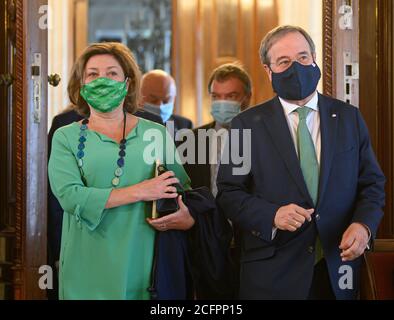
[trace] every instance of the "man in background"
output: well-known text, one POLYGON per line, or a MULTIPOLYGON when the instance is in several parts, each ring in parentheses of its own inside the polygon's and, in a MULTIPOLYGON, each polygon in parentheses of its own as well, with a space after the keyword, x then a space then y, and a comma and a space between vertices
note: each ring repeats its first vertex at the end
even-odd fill
POLYGON ((173 114, 175 101, 177 92, 175 81, 168 73, 162 70, 152 70, 143 75, 141 86, 142 105, 144 110, 155 114, 161 117, 162 122, 165 126, 168 121, 172 121, 174 125, 175 134, 179 129, 192 129, 192 124, 191 120, 181 116, 173 114))
MULTIPOLYGON (((240 64, 236 63, 228 63, 217 67, 211 74, 208 84, 208 89, 211 99, 211 113, 214 121, 193 130, 196 143, 195 148, 195 164, 187 163, 183 166, 191 179, 192 186, 195 188, 204 186, 211 190, 212 194, 216 197, 217 191, 216 180, 222 151, 224 146, 225 135, 227 134, 230 127, 230 123, 233 118, 249 106, 252 93, 252 84, 249 76, 240 64), (199 154, 199 145, 206 146, 204 155, 199 154), (202 163, 198 163, 200 158, 204 160, 202 163)), ((234 265, 234 283, 228 283, 229 287, 234 286, 233 290, 235 297, 238 290, 239 260, 240 253, 238 231, 237 227, 233 224, 233 240, 231 246, 230 252, 234 265)), ((202 288, 197 286, 196 291, 198 299, 229 299, 228 295, 219 296, 217 293, 213 294, 208 288, 202 288)))
POLYGON ((240 64, 236 63, 228 63, 220 66, 213 70, 208 83, 208 90, 211 100, 210 110, 214 121, 193 130, 195 138, 196 144, 195 154, 196 164, 185 163, 185 168, 192 182, 192 187, 198 187, 205 186, 209 188, 215 197, 217 193, 216 180, 221 152, 224 146, 221 133, 225 133, 229 129, 231 120, 241 112, 248 108, 252 93, 252 84, 249 76, 240 64), (206 151, 203 163, 197 163, 199 158, 203 159, 199 153, 198 144, 206 146, 206 151), (198 133, 208 132, 206 136, 198 133), (217 143, 213 143, 215 138, 217 143))

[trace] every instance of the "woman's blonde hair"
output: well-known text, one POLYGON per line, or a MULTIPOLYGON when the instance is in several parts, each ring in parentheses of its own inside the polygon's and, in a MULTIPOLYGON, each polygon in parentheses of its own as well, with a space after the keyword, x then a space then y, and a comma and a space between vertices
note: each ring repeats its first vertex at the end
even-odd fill
POLYGON ((108 54, 114 57, 119 63, 122 68, 125 75, 128 79, 129 86, 127 96, 125 97, 124 106, 125 111, 132 114, 137 110, 140 91, 140 85, 141 73, 134 57, 130 49, 121 43, 111 42, 105 43, 95 43, 88 46, 76 61, 72 69, 71 75, 67 88, 70 101, 75 105, 75 110, 83 116, 88 116, 90 112, 88 105, 79 93, 82 85, 84 73, 86 65, 90 58, 97 55, 108 54))

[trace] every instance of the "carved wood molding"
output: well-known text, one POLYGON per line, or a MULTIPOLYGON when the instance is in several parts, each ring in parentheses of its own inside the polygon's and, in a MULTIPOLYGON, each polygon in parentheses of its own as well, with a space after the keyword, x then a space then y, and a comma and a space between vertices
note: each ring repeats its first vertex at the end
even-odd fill
POLYGON ((378 105, 377 119, 378 125, 378 132, 377 151, 380 164, 386 176, 386 197, 385 214, 382 221, 379 232, 379 236, 386 238, 394 238, 394 201, 393 197, 394 191, 394 116, 393 110, 394 102, 394 89, 393 91, 394 79, 393 73, 394 67, 394 44, 392 32, 394 25, 394 5, 392 0, 382 0, 376 2, 377 10, 377 17, 376 15, 378 29, 377 36, 377 54, 378 58, 377 71, 378 95, 377 93, 378 105))
POLYGON ((16 228, 15 251, 14 278, 14 295, 15 299, 23 299, 25 295, 23 291, 25 281, 23 264, 24 262, 23 242, 25 230, 24 222, 25 210, 25 172, 24 160, 25 156, 25 124, 24 107, 25 103, 24 98, 24 84, 25 80, 24 73, 24 39, 23 8, 23 0, 15 0, 16 4, 16 46, 15 69, 15 108, 15 143, 16 161, 15 165, 16 171, 16 199, 15 216, 16 228))
POLYGON ((7 30, 8 36, 11 41, 13 45, 15 45, 16 37, 16 32, 15 28, 16 28, 15 24, 16 20, 16 7, 15 0, 10 0, 12 1, 9 1, 7 6, 7 10, 9 25, 7 30))
POLYGON ((336 94, 335 89, 335 83, 333 59, 333 34, 334 18, 333 16, 334 0, 323 0, 323 90, 324 94, 335 97, 336 94))

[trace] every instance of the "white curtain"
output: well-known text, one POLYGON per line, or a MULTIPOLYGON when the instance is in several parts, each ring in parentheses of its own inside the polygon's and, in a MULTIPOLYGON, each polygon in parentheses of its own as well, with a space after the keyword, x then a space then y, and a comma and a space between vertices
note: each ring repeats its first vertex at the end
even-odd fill
POLYGON ((49 0, 48 3, 49 8, 48 51, 48 74, 56 73, 60 75, 62 80, 57 87, 48 86, 48 130, 49 130, 53 117, 64 109, 70 103, 67 94, 67 84, 72 66, 73 62, 73 54, 74 50, 73 45, 74 41, 73 36, 73 0, 49 0))

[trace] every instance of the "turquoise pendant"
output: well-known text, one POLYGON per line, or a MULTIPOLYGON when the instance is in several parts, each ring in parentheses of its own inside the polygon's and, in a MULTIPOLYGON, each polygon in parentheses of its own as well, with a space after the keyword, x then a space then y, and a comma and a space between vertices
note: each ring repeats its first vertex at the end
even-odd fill
MULTIPOLYGON (((82 180, 86 187, 86 180, 84 176, 84 173, 82 169, 84 164, 83 159, 85 155, 85 144, 87 140, 87 134, 89 119, 87 118, 82 121, 82 125, 80 127, 79 140, 77 155, 77 164, 80 170, 82 180)), ((127 142, 125 138, 126 120, 126 113, 124 113, 123 135, 123 139, 120 142, 119 149, 119 157, 117 161, 118 166, 114 173, 115 177, 111 181, 113 187, 117 187, 120 183, 120 178, 124 172, 122 168, 124 165, 124 158, 126 155, 125 151, 127 142)))

